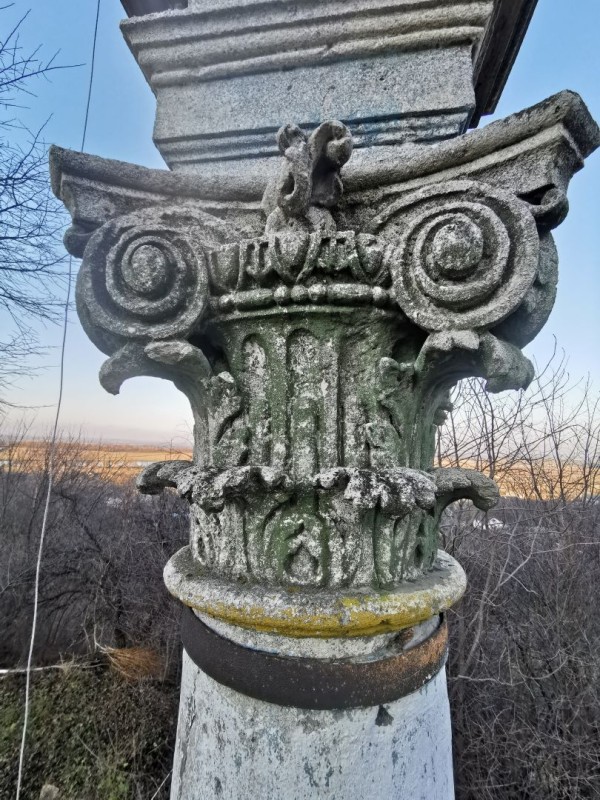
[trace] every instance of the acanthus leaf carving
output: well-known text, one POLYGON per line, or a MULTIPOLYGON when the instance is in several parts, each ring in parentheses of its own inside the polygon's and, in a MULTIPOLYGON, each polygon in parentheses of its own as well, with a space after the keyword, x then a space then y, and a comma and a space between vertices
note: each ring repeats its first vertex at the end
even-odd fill
POLYGON ((525 357, 517 347, 489 333, 481 335, 480 344, 483 377, 487 378, 486 385, 486 390, 492 393, 496 393, 511 389, 515 390, 526 389, 534 378, 534 367, 530 360, 525 357))
POLYGON ((347 127, 339 121, 329 121, 321 124, 308 136, 296 125, 284 125, 277 134, 278 147, 285 159, 277 180, 266 189, 261 206, 267 215, 266 232, 287 231, 297 233, 305 231, 332 232, 337 229, 328 209, 336 205, 340 199, 343 189, 339 171, 348 160, 352 152, 352 137, 347 127))
POLYGON ((198 348, 186 341, 176 340, 158 340, 147 344, 127 343, 117 350, 102 366, 100 372, 100 383, 107 392, 117 395, 124 381, 135 376, 161 377, 169 379, 176 383, 187 396, 193 407, 198 405, 195 401, 196 397, 202 390, 202 381, 212 374, 212 370, 203 352, 198 348))
POLYGON ((471 500, 476 507, 483 511, 488 511, 496 505, 500 496, 497 484, 490 478, 475 470, 449 467, 433 469, 432 476, 436 485, 436 504, 435 515, 438 520, 444 509, 451 503, 461 499, 471 500))
POLYGON ((423 344, 414 367, 424 381, 433 380, 438 385, 445 374, 454 383, 464 377, 476 376, 486 378, 486 390, 495 393, 510 389, 527 389, 534 375, 533 365, 516 346, 488 332, 462 331, 449 330, 430 335, 423 344))

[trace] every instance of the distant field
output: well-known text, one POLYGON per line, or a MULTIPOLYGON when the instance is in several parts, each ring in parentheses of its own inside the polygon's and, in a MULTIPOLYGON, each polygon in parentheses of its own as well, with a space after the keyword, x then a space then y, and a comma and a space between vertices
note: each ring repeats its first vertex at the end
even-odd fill
MULTIPOLYGON (((557 499, 561 497, 571 500, 583 495, 592 496, 600 494, 600 471, 596 465, 586 470, 574 463, 563 465, 560 472, 554 462, 541 459, 529 462, 496 463, 492 476, 498 484, 503 495, 533 500, 557 499)), ((123 444, 83 443, 76 441, 60 441, 56 461, 61 472, 77 471, 100 476, 118 483, 122 483, 134 478, 146 467, 157 461, 170 460, 191 460, 193 450, 123 444)), ((0 469, 29 473, 42 471, 48 458, 48 442, 31 440, 13 444, 5 444, 0 441, 0 469)), ((461 467, 475 469, 490 474, 487 465, 463 461, 461 467)), ((448 462, 443 462, 445 466, 456 466, 448 462)))
MULTIPOLYGON (((509 462, 498 460, 490 470, 488 462, 460 461, 460 467, 477 470, 493 478, 497 484, 503 497, 515 497, 526 500, 565 500, 570 501, 597 496, 600 492, 600 470, 598 466, 586 467, 574 462, 558 465, 554 460, 538 458, 530 461, 513 461, 509 462)), ((453 467, 457 466, 455 462, 443 461, 441 465, 453 467)))
MULTIPOLYGON (((141 470, 157 461, 170 460, 187 460, 192 458, 192 449, 177 449, 138 445, 68 442, 62 441, 58 444, 56 462, 61 472, 76 470, 102 476, 118 482, 124 482, 137 475, 141 470)), ((48 458, 48 442, 31 440, 12 445, 0 443, 0 469, 10 469, 16 472, 38 472, 43 470, 48 458)))

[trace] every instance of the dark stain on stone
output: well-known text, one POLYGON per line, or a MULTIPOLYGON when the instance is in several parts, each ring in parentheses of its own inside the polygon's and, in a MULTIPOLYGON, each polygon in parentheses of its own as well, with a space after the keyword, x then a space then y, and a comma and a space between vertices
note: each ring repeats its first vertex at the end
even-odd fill
POLYGON ((390 726, 393 722, 393 716, 387 711, 383 705, 380 705, 378 711, 377 716, 375 722, 376 726, 390 726))

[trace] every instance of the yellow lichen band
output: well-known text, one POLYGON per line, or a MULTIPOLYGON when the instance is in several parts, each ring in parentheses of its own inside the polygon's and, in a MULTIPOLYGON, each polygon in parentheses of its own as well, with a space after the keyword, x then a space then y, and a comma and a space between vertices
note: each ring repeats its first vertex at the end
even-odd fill
POLYGON ((164 576, 167 589, 185 604, 212 617, 228 623, 259 631, 295 637, 312 637, 323 638, 365 636, 402 630, 424 621, 449 608, 461 598, 466 588, 466 576, 460 564, 445 552, 439 550, 433 569, 418 580, 400 585, 392 590, 377 591, 368 588, 363 591, 306 590, 300 587, 283 588, 231 583, 208 574, 193 560, 189 547, 185 547, 173 556, 165 568, 164 576))

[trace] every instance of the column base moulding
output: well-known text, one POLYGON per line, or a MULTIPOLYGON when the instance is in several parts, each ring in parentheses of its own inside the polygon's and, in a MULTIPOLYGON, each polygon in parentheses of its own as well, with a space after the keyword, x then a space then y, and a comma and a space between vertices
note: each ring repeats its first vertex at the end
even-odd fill
POLYGON ((432 570, 417 579, 388 590, 362 589, 311 590, 300 587, 267 587, 257 584, 234 583, 210 574, 195 561, 189 547, 184 547, 169 560, 164 571, 164 578, 168 590, 186 605, 217 620, 251 630, 302 638, 362 637, 399 631, 428 620, 453 606, 462 596, 466 588, 466 576, 460 564, 445 552, 439 550, 432 570))

